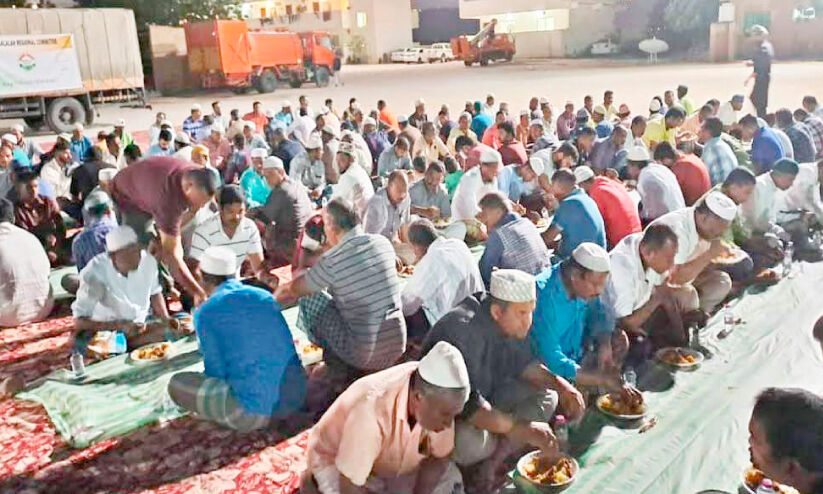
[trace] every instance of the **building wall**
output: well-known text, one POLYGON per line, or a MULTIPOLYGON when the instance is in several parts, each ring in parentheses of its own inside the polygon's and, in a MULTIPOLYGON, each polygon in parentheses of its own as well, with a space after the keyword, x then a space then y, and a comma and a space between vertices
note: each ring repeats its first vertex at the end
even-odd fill
POLYGON ((745 35, 745 30, 756 19, 764 15, 771 33, 771 40, 774 46, 776 58, 805 58, 809 57, 820 58, 823 51, 823 9, 818 8, 814 20, 795 21, 793 17, 795 9, 808 7, 814 3, 807 0, 734 0, 735 10, 735 19, 736 57, 741 58, 746 58, 750 56, 754 45, 745 35))
POLYGON ((478 20, 474 19, 460 19, 459 8, 442 8, 422 9, 418 10, 418 27, 413 30, 413 41, 422 44, 429 44, 437 42, 447 42, 453 37, 465 34, 469 35, 478 32, 480 28, 480 24, 478 20))
POLYGON ((614 6, 602 4, 598 7, 584 6, 570 10, 569 28, 563 31, 563 43, 566 56, 582 56, 590 54, 591 43, 607 38, 615 32, 614 21, 617 8, 614 6))

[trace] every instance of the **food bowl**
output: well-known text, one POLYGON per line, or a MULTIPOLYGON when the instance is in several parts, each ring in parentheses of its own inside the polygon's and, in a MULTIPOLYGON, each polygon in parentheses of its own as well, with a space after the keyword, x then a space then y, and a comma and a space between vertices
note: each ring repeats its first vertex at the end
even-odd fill
POLYGON ((613 408, 610 404, 613 399, 614 394, 608 393, 599 397, 596 401, 596 407, 604 414, 615 419, 629 421, 639 420, 645 417, 648 412, 648 408, 645 402, 641 404, 637 413, 622 413, 613 409, 613 408))
POLYGON ((566 488, 576 480, 579 472, 579 464, 574 458, 567 456, 561 456, 553 467, 557 465, 560 461, 566 460, 568 462, 571 475, 562 481, 550 483, 540 482, 532 478, 529 472, 529 466, 535 462, 542 455, 542 451, 536 450, 525 455, 518 460, 517 467, 518 479, 532 490, 539 492, 558 492, 566 488))
POLYGON ((132 362, 138 365, 150 365, 163 362, 171 358, 172 348, 170 342, 162 342, 145 345, 134 350, 129 354, 132 362))
MULTIPOLYGON (((755 494, 760 484, 766 477, 761 471, 752 466, 750 466, 743 471, 741 482, 741 491, 750 494, 755 494)), ((795 488, 774 482, 775 489, 778 494, 801 494, 795 488)))
POLYGON ((700 367, 705 358, 703 354, 691 348, 675 347, 668 347, 658 350, 655 354, 655 359, 659 362, 674 369, 682 371, 693 371, 700 367), (675 354, 680 357, 680 361, 674 361, 671 355, 675 354))

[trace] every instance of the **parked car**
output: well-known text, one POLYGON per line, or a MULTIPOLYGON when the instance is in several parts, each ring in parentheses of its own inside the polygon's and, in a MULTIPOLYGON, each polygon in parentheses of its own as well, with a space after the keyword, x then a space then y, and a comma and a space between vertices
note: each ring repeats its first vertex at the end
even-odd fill
POLYGON ((392 63, 405 63, 405 52, 409 49, 406 48, 402 49, 396 50, 391 53, 391 55, 390 59, 392 63))
POLYGON ((618 44, 614 43, 609 39, 603 40, 593 43, 591 47, 591 55, 607 55, 616 54, 620 52, 620 48, 618 44))
POLYGON ((429 63, 433 63, 438 61, 443 62, 453 60, 454 58, 450 43, 435 43, 425 49, 426 58, 429 63))
POLYGON ((406 63, 422 63, 427 60, 426 56, 426 52, 424 48, 420 47, 407 48, 404 57, 406 63))

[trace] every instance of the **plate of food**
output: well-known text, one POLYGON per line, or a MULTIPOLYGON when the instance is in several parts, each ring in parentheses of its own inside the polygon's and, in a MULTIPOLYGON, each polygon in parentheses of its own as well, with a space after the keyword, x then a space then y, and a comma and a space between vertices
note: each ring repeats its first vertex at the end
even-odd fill
MULTIPOLYGON (((761 471, 753 466, 749 466, 743 473, 742 485, 747 493, 751 494, 755 494, 758 488, 766 478, 765 474, 761 471)), ((781 494, 801 494, 795 488, 774 482, 775 491, 781 494)))
POLYGON ((309 342, 307 342, 298 345, 298 356, 305 365, 310 365, 319 362, 323 360, 323 349, 309 342))
POLYGON ((549 220, 545 218, 534 219, 534 217, 531 221, 535 226, 538 230, 544 230, 548 229, 549 225, 549 220))
POLYGON ((780 276, 776 270, 771 268, 766 268, 768 269, 764 269, 754 276, 753 280, 753 284, 758 285, 772 285, 778 283, 780 280, 780 276))
POLYGON ((675 368, 679 370, 693 370, 698 368, 704 360, 704 355, 697 351, 689 348, 673 347, 661 348, 656 352, 655 357, 658 361, 664 364, 675 368))
POLYGON ((747 254, 741 249, 734 247, 729 247, 726 253, 720 255, 712 259, 712 264, 725 265, 729 265, 736 264, 742 261, 746 258, 747 254))
POLYGON ((398 276, 402 278, 409 278, 414 274, 415 266, 413 265, 406 265, 402 266, 398 271, 398 276))
POLYGON ((571 485, 575 480, 579 471, 579 464, 575 459, 567 456, 561 456, 553 465, 546 461, 541 451, 533 451, 521 457, 517 464, 517 471, 521 479, 539 490, 556 491, 571 485))
POLYGON ((451 218, 440 218, 434 221, 434 226, 439 229, 441 229, 445 228, 449 226, 454 222, 451 218))
POLYGON ((137 364, 153 364, 162 362, 170 358, 171 354, 171 344, 168 342, 162 342, 158 343, 154 343, 143 346, 134 350, 130 354, 131 361, 137 364))
POLYGON ((627 403, 619 394, 609 393, 601 396, 597 399, 596 404, 597 408, 603 413, 611 417, 622 420, 638 420, 644 418, 647 412, 647 407, 644 402, 634 405, 627 403))

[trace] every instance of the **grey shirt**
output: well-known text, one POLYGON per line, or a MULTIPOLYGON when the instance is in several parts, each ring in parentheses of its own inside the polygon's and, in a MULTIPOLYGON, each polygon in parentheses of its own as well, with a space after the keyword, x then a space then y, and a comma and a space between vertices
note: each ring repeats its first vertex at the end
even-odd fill
POLYGON ((440 209, 440 217, 445 218, 451 217, 451 207, 448 193, 443 185, 439 185, 435 193, 431 193, 422 179, 411 186, 409 190, 409 197, 411 206, 425 208, 434 206, 440 209))
POLYGON ((307 152, 304 151, 293 158, 290 164, 289 178, 302 184, 312 190, 324 187, 326 182, 325 175, 325 165, 323 161, 319 159, 312 161, 307 152))
POLYGON ((386 188, 385 187, 379 191, 369 200, 364 218, 364 228, 367 233, 379 234, 391 240, 399 231, 401 226, 409 222, 410 214, 410 200, 408 196, 401 203, 396 206, 392 204, 388 197, 386 188))
POLYGON ((294 251, 299 234, 308 220, 313 214, 313 208, 306 189, 303 185, 288 178, 278 186, 273 188, 265 205, 260 208, 260 212, 266 221, 275 223, 272 227, 267 227, 270 243, 268 247, 280 254, 290 258, 294 251))
POLYGON ((381 176, 386 176, 396 169, 411 170, 411 160, 408 154, 398 159, 395 153, 395 147, 392 146, 387 148, 379 155, 377 173, 381 176))

